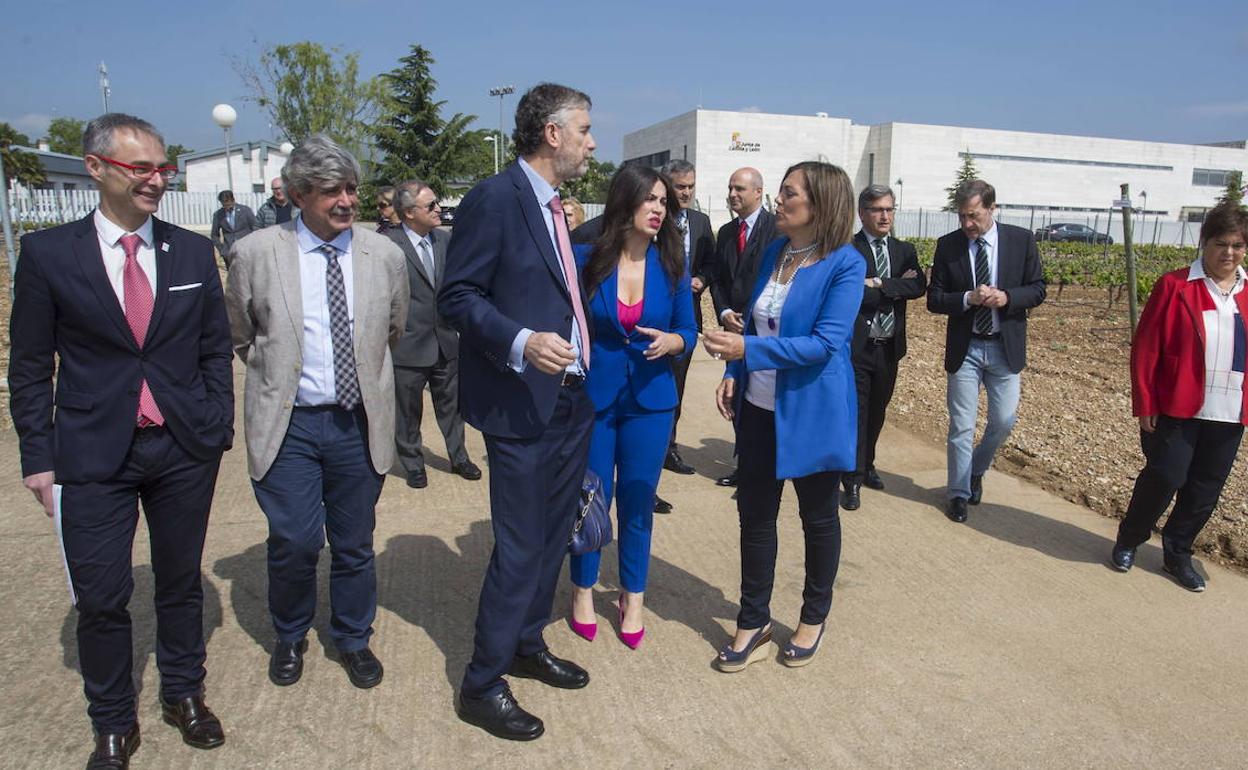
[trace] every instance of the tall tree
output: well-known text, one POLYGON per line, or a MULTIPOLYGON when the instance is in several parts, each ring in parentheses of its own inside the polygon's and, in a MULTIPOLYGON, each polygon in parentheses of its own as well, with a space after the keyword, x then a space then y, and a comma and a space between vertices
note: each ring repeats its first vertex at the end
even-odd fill
POLYGON ((313 133, 325 133, 360 157, 364 154, 369 126, 375 115, 381 88, 377 78, 360 78, 357 53, 343 53, 337 47, 328 49, 317 43, 303 42, 271 46, 260 55, 258 63, 235 57, 232 64, 248 93, 245 99, 265 109, 271 122, 293 143, 298 144, 313 133))
POLYGON ((1218 200, 1218 204, 1229 203, 1238 206, 1243 207, 1244 192, 1243 175, 1242 171, 1230 171, 1227 176, 1226 188, 1218 200))
POLYGON ((965 182, 978 178, 978 172, 968 148, 962 154, 962 163, 957 173, 955 181, 951 186, 946 188, 947 202, 942 210, 949 211, 957 211, 957 206, 955 199, 958 188, 965 182))
POLYGON ((13 146, 30 146, 30 140, 28 136, 19 132, 7 123, 0 121, 0 155, 3 161, 4 171, 4 183, 6 187, 11 179, 27 187, 33 187, 44 183, 46 179, 42 164, 37 156, 31 153, 18 150, 13 146))
POLYGON ((412 45, 410 54, 399 60, 400 67, 379 76, 385 92, 381 102, 381 117, 373 131, 377 146, 384 155, 377 176, 393 184, 415 175, 429 185, 439 197, 445 196, 454 182, 467 182, 472 174, 483 142, 476 132, 469 132, 466 127, 478 118, 474 115, 455 114, 448 119, 441 118, 441 110, 445 103, 434 99, 437 84, 429 70, 435 59, 423 46, 412 45))
POLYGON ((583 203, 605 203, 610 182, 616 171, 616 166, 610 162, 601 162, 591 156, 589 163, 589 168, 583 176, 565 183, 560 189, 561 196, 573 196, 583 203))
POLYGON ((57 117, 52 119, 48 127, 46 139, 51 151, 78 156, 82 154, 83 148, 83 133, 85 126, 84 121, 68 117, 57 117))
POLYGON ((166 146, 167 163, 172 164, 177 164, 179 155, 191 153, 193 150, 182 145, 174 143, 166 146))

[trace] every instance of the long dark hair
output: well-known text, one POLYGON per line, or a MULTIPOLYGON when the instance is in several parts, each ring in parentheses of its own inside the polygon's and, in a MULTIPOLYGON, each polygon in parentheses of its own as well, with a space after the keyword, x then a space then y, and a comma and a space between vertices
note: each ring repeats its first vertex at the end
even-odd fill
POLYGON ((684 271, 684 249, 682 236, 674 220, 680 209, 670 179, 660 172, 639 163, 630 163, 620 168, 611 180, 606 201, 601 235, 594 243, 586 266, 583 272, 587 292, 591 297, 615 268, 633 226, 632 221, 636 211, 650 193, 656 182, 662 182, 667 200, 666 215, 656 238, 660 261, 671 286, 675 288, 684 271))

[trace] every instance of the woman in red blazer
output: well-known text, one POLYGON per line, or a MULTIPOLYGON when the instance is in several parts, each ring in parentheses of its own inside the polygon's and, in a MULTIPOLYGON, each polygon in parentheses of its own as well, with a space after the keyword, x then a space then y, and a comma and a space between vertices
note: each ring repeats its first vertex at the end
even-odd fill
POLYGON ((1212 513, 1234 461, 1248 417, 1248 392, 1244 388, 1245 359, 1248 348, 1248 301, 1242 264, 1248 244, 1248 210, 1230 204, 1211 209, 1200 230, 1201 257, 1187 267, 1163 275, 1157 282, 1140 319, 1131 353, 1133 411, 1139 422, 1146 465, 1137 478, 1129 508, 1119 528, 1110 565, 1125 573, 1133 565, 1137 546, 1143 544, 1177 492, 1177 501, 1162 532, 1164 570, 1188 591, 1204 591, 1206 581, 1191 565, 1192 544, 1212 513))

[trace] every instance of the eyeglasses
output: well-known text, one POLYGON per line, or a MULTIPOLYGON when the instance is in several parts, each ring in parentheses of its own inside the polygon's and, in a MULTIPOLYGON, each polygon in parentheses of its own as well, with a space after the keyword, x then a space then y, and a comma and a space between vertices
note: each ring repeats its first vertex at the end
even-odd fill
POLYGON ((166 181, 171 181, 178 175, 178 169, 176 165, 154 166, 146 164, 135 165, 123 162, 101 155, 94 156, 112 165, 129 171, 131 176, 137 179, 147 179, 153 174, 158 174, 166 181))
POLYGON ((440 207, 439 201, 435 200, 429 203, 428 205, 423 207, 426 211, 431 212, 440 207))
POLYGON ((872 214, 885 214, 883 213, 891 214, 895 212, 895 207, 869 207, 864 209, 865 211, 872 214))

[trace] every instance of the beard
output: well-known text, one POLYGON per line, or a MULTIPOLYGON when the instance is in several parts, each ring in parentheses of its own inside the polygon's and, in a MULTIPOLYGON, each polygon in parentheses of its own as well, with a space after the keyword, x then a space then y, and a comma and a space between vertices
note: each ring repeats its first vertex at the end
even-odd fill
POLYGON ((553 169, 556 175, 563 181, 569 181, 583 176, 588 168, 588 159, 578 150, 570 150, 566 152, 561 149, 553 159, 553 169))

